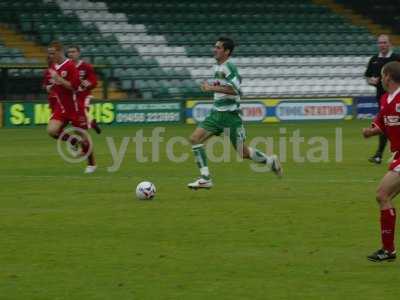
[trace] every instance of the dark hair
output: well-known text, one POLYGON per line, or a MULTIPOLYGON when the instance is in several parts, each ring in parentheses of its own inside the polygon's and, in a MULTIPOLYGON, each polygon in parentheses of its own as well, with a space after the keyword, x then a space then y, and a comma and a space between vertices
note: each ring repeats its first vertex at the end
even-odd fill
POLYGON ((383 70, 382 68, 382 73, 386 75, 389 75, 392 80, 396 83, 400 84, 400 62, 396 61, 392 61, 384 65, 383 70))
POLYGON ((50 43, 48 47, 49 48, 53 48, 57 51, 63 51, 63 47, 62 43, 61 43, 57 41, 54 41, 50 43))
POLYGON ((231 56, 233 52, 235 45, 234 46, 234 41, 232 39, 225 37, 220 37, 217 41, 221 42, 225 50, 229 50, 229 56, 231 56))
POLYGON ((68 48, 69 49, 73 48, 77 50, 78 52, 82 52, 80 50, 80 47, 77 45, 69 45, 68 48))

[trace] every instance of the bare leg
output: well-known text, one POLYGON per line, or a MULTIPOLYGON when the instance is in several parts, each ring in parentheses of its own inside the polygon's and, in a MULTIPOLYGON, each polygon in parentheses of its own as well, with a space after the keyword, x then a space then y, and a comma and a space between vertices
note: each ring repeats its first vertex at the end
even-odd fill
POLYGON ((200 144, 204 142, 213 135, 211 132, 209 132, 202 128, 198 127, 193 131, 189 139, 192 145, 200 144))
POLYGON ((65 126, 64 123, 58 120, 50 120, 47 126, 47 131, 50 136, 56 139, 58 139, 60 133, 64 127, 65 126))
POLYGON ((393 208, 393 205, 392 200, 400 191, 400 175, 394 171, 390 171, 385 174, 378 187, 377 192, 376 199, 382 211, 383 210, 393 208))
POLYGON ((393 253, 395 249, 394 242, 395 231, 396 217, 396 212, 392 202, 393 198, 400 192, 400 176, 397 172, 389 171, 385 175, 381 181, 377 190, 376 198, 380 207, 380 216, 381 230, 382 248, 389 253, 393 253))
POLYGON ((268 165, 275 174, 279 177, 283 176, 283 169, 277 156, 275 155, 268 155, 254 148, 249 147, 244 144, 241 144, 237 145, 236 149, 240 156, 245 159, 249 159, 255 162, 268 165))

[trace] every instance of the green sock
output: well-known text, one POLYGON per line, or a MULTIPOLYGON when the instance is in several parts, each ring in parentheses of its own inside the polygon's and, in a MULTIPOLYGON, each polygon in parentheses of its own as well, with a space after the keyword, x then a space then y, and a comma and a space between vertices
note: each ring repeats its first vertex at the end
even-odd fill
POLYGON ((271 164, 272 162, 272 158, 269 156, 258 150, 254 148, 249 147, 250 155, 251 160, 252 160, 259 163, 264 163, 271 164))
POLYGON ((207 163, 207 159, 206 154, 204 149, 203 144, 196 144, 198 145, 193 145, 192 148, 196 161, 197 164, 200 170, 201 177, 205 179, 209 179, 210 177, 210 175, 207 163))

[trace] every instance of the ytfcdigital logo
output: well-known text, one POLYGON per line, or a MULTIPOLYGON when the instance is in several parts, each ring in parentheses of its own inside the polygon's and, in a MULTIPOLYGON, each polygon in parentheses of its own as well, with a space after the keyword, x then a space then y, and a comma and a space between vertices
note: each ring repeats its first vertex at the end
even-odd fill
POLYGON ((64 129, 57 141, 57 151, 64 161, 71 163, 79 163, 87 159, 91 153, 93 149, 93 145, 92 140, 90 135, 87 131, 80 128, 73 127, 69 127, 64 129), (84 153, 81 148, 82 141, 87 141, 88 149, 84 153))
MULTIPOLYGON (((307 163, 343 162, 343 143, 342 128, 335 128, 332 139, 321 136, 303 137, 299 128, 289 131, 285 128, 279 128, 279 138, 258 136, 246 141, 245 145, 262 151, 269 156, 275 152, 283 163, 288 161, 291 154, 291 160, 296 163, 307 163)), ((115 172, 119 170, 127 154, 128 147, 133 144, 136 163, 159 162, 164 155, 168 161, 175 163, 183 163, 190 159, 194 159, 192 154, 189 140, 182 136, 173 136, 165 137, 166 127, 155 127, 147 137, 142 129, 137 130, 134 136, 126 136, 118 141, 113 137, 105 137, 107 147, 112 159, 112 164, 106 168, 110 172, 115 172)), ((60 137, 57 143, 58 154, 66 161, 72 163, 79 163, 86 159, 91 152, 93 144, 89 134, 84 129, 70 128, 64 131, 64 138, 60 137), (86 138, 89 142, 90 148, 85 155, 80 154, 80 149, 71 144, 74 138, 81 142, 86 138)), ((244 160, 238 155, 232 155, 232 147, 229 137, 229 129, 226 129, 222 137, 211 138, 204 145, 208 160, 214 163, 238 161, 244 160)), ((254 172, 268 172, 271 167, 253 162, 249 165, 254 172)))

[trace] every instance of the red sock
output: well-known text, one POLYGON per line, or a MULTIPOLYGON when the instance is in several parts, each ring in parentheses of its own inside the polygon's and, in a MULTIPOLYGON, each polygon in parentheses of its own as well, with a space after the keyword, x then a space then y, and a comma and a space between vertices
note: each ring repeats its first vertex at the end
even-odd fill
POLYGON ((61 140, 64 141, 69 141, 71 145, 74 145, 78 143, 78 138, 67 133, 64 133, 64 132, 62 129, 59 134, 56 136, 54 136, 55 139, 59 139, 61 136, 61 140))
POLYGON ((60 136, 61 134, 61 139, 64 141, 68 141, 73 145, 77 144, 78 140, 75 136, 72 136, 67 133, 61 133, 60 136))
POLYGON ((95 119, 93 119, 90 124, 90 128, 94 129, 98 135, 99 134, 101 133, 101 129, 98 125, 95 119))
POLYGON ((95 160, 94 155, 92 152, 88 157, 88 165, 95 166, 96 164, 95 160))
POLYGON ((396 222, 396 213, 395 208, 391 208, 389 209, 381 210, 381 220, 380 218, 381 226, 381 235, 383 247, 386 250, 392 252, 395 250, 394 243, 395 226, 396 222))
POLYGON ((88 165, 90 165, 94 166, 96 164, 93 152, 92 146, 88 140, 86 140, 82 142, 82 151, 84 155, 88 154, 90 150, 90 153, 87 158, 88 162, 88 165))

